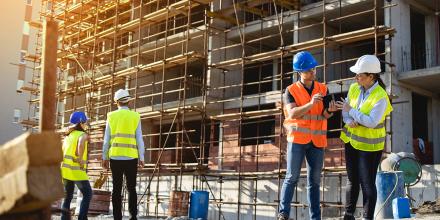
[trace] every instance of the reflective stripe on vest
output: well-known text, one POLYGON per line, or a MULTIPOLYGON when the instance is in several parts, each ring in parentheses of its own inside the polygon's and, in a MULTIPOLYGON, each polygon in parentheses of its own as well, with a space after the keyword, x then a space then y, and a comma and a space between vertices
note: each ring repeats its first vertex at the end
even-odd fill
POLYGON ((345 126, 342 130, 345 134, 347 136, 356 141, 369 144, 377 144, 381 143, 385 141, 385 137, 375 138, 371 138, 361 137, 353 134, 348 131, 346 127, 345 126))
POLYGON ((78 163, 78 159, 77 159, 74 157, 69 155, 65 155, 64 158, 64 159, 68 159, 74 161, 72 162, 78 163))
MULTIPOLYGON (((327 140, 326 136, 327 130, 327 120, 322 114, 324 107, 323 102, 318 102, 304 115, 298 118, 290 118, 286 117, 284 121, 284 127, 288 128, 287 136, 287 140, 294 143, 305 144, 312 142, 317 147, 325 147, 327 144, 327 140)), ((312 96, 319 93, 325 96, 327 92, 327 88, 325 85, 315 81, 314 84, 314 89, 310 95, 301 83, 302 82, 297 82, 287 87, 287 89, 292 96, 294 97, 296 106, 303 106, 310 102, 312 96)), ((288 112, 285 108, 284 112, 287 117, 288 112)))
POLYGON ((71 165, 63 163, 62 166, 62 167, 67 168, 73 170, 84 170, 86 169, 82 168, 78 165, 79 166, 73 165, 71 165))
POLYGON ((137 149, 137 145, 129 144, 116 143, 112 143, 111 147, 115 147, 126 148, 133 148, 137 149))
POLYGON ((135 133, 139 123, 140 123, 140 117, 139 113, 126 109, 120 109, 115 111, 108 113, 108 121, 110 128, 111 133, 110 136, 111 137, 110 142, 109 157, 121 157, 119 156, 134 158, 138 158, 138 151, 136 137, 135 133))
MULTIPOLYGON (((85 132, 79 131, 73 131, 64 139, 63 146, 63 161, 61 165, 61 169, 62 177, 69 180, 74 181, 78 181, 89 180, 88 176, 86 172, 86 167, 80 167, 79 161, 76 155, 79 139, 85 132)), ((88 143, 86 140, 84 148, 84 152, 82 156, 82 161, 87 161, 87 153, 88 143)))
POLYGON ((378 125, 373 128, 374 129, 384 128, 384 126, 385 128, 384 123, 379 123, 378 125))
POLYGON ((362 91, 357 83, 353 83, 350 87, 348 94, 350 101, 350 106, 355 109, 368 116, 376 103, 382 99, 385 98, 387 102, 387 106, 385 111, 381 119, 379 124, 373 128, 369 128, 361 125, 351 129, 348 125, 345 125, 341 132, 340 139, 346 143, 350 142, 353 148, 364 151, 378 151, 383 150, 385 144, 386 136, 385 124, 384 123, 386 117, 392 110, 391 104, 389 100, 388 96, 385 90, 381 87, 377 85, 371 92, 360 108, 358 108, 358 100, 362 91))
POLYGON ((295 126, 291 126, 289 127, 291 131, 294 131, 308 134, 319 135, 326 135, 327 133, 327 131, 319 130, 312 130, 307 128, 297 127, 295 126))
POLYGON ((322 115, 311 115, 307 114, 303 116, 297 119, 308 120, 328 120, 322 115))
POLYGON ((134 138, 135 140, 136 136, 132 134, 128 134, 118 133, 117 134, 111 135, 111 138, 121 137, 124 138, 134 138))

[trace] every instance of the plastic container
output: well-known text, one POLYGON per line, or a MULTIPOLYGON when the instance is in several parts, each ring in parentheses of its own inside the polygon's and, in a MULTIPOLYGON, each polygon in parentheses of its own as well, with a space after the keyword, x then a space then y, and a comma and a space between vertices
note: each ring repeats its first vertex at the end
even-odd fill
POLYGON ((410 206, 409 199, 405 197, 400 197, 393 199, 392 204, 392 206, 394 219, 409 218, 411 217, 410 210, 410 206))
POLYGON ((377 173, 376 180, 377 196, 377 200, 375 210, 375 217, 377 213, 377 219, 393 218, 393 214, 392 203, 393 199, 400 197, 404 197, 405 193, 404 186, 403 171, 387 172, 382 171, 377 173), (396 180, 398 185, 396 186, 396 180), (393 193, 395 185, 396 187, 393 193))
POLYGON ((419 178, 419 176, 421 172, 421 167, 419 163, 415 158, 415 157, 412 153, 400 152, 398 153, 391 153, 387 158, 382 161, 381 166, 381 170, 386 171, 403 171, 404 175, 404 180, 406 184, 413 184, 417 182, 419 178))
POLYGON ((190 208, 189 217, 193 219, 198 219, 207 220, 208 213, 209 199, 209 193, 206 191, 193 191, 192 193, 191 191, 190 202, 190 208))

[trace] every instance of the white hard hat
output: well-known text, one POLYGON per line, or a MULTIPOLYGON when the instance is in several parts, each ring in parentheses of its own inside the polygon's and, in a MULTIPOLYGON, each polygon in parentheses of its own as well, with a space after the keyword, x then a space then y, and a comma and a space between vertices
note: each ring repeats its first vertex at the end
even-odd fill
POLYGON ((114 99, 115 102, 120 101, 124 102, 128 101, 128 100, 130 97, 130 95, 128 91, 123 89, 119 89, 119 90, 115 92, 114 99))
POLYGON ((364 55, 359 58, 358 59, 355 65, 350 67, 350 71, 351 71, 357 74, 364 73, 380 73, 381 71, 380 63, 379 59, 376 56, 372 55, 364 55))

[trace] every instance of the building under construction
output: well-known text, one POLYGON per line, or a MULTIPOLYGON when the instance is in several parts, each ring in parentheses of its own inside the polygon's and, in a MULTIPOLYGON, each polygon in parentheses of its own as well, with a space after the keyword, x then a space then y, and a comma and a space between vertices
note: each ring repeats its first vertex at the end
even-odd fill
MULTIPOLYGON (((137 189, 140 216, 167 217, 170 190, 205 190, 210 192, 209 219, 273 219, 276 215, 282 181, 284 177, 286 140, 283 128, 283 91, 298 77, 292 69, 292 56, 302 50, 309 50, 318 60, 317 75, 319 81, 325 83, 336 98, 345 97, 355 75, 347 69, 363 54, 376 54, 382 62, 383 76, 394 109, 386 124, 387 131, 386 152, 414 152, 419 138, 424 141, 423 163, 436 164, 440 159, 440 139, 440 1, 436 0, 143 0, 43 0, 37 3, 27 0, 25 24, 17 92, 29 92, 29 116, 21 122, 29 131, 37 130, 38 123, 43 21, 47 19, 58 21, 57 84, 57 116, 56 125, 58 129, 68 126, 70 113, 84 110, 91 119, 89 158, 89 171, 93 182, 101 171, 102 144, 107 112, 117 109, 112 101, 114 92, 122 88, 128 89, 133 97, 131 108, 140 113, 146 149, 144 168, 139 172, 137 189), (39 19, 33 20, 29 14, 38 6, 39 19), (37 43, 30 51, 29 37, 37 43), (25 78, 26 72, 31 73, 32 78, 25 78)), ((325 163, 322 175, 321 197, 324 217, 342 216, 346 178, 343 143, 338 138, 343 124, 339 113, 329 120, 328 136, 329 146, 325 152, 325 163)), ((410 191, 417 202, 439 198, 438 166, 424 166, 425 176, 410 191)), ((305 178, 302 178, 296 190, 292 212, 296 219, 308 219, 305 178)), ((107 181, 103 187, 111 189, 111 181, 107 181)))

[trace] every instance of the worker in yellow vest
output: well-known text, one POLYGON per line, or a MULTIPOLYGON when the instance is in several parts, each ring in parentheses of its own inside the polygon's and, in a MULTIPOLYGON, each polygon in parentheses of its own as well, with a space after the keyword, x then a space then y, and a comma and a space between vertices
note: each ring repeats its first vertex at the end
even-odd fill
POLYGON ((342 130, 340 137, 345 144, 345 156, 347 173, 346 210, 344 217, 345 220, 355 220, 354 216, 360 188, 362 189, 363 201, 363 219, 368 220, 373 220, 377 196, 375 182, 378 166, 380 162, 385 143, 386 133, 384 124, 386 116, 392 111, 392 107, 386 91, 385 86, 379 75, 381 71, 380 62, 376 56, 372 55, 364 55, 358 59, 355 65, 349 69, 357 75, 355 76, 357 83, 352 84, 349 89, 347 99, 337 102, 337 107, 342 110, 343 120, 345 124, 342 130))
POLYGON ((123 177, 125 174, 126 183, 128 194, 128 204, 130 220, 137 220, 137 196, 136 187, 137 167, 144 167, 144 145, 141 126, 140 115, 136 112, 129 109, 128 105, 131 98, 127 90, 119 89, 114 96, 114 100, 118 107, 118 110, 107 113, 107 120, 103 144, 103 168, 108 168, 110 164, 112 174, 113 188, 112 194, 113 216, 115 220, 122 220, 122 194, 123 177))
POLYGON ((63 161, 61 165, 61 170, 65 192, 65 197, 62 206, 62 214, 61 219, 64 220, 70 219, 70 204, 73 198, 75 184, 81 192, 83 196, 80 206, 80 209, 78 219, 83 220, 87 219, 87 215, 92 195, 92 191, 86 171, 87 159, 88 136, 85 131, 87 128, 86 122, 89 120, 84 112, 77 111, 72 113, 70 117, 70 123, 73 124, 69 128, 63 143, 63 155, 64 153, 63 161))
POLYGON ((285 179, 282 186, 280 197, 278 220, 285 220, 289 219, 292 198, 299 179, 302 163, 306 158, 307 166, 307 196, 309 203, 309 218, 312 220, 321 220, 320 199, 320 183, 324 154, 324 149, 327 145, 327 119, 330 118, 337 109, 334 100, 323 100, 328 93, 327 87, 323 84, 316 81, 316 69, 317 63, 312 54, 306 51, 295 54, 293 61, 293 69, 300 74, 300 80, 288 86, 284 94, 284 114, 285 118, 283 124, 286 130, 287 139, 288 143, 287 148, 287 169, 285 179))

